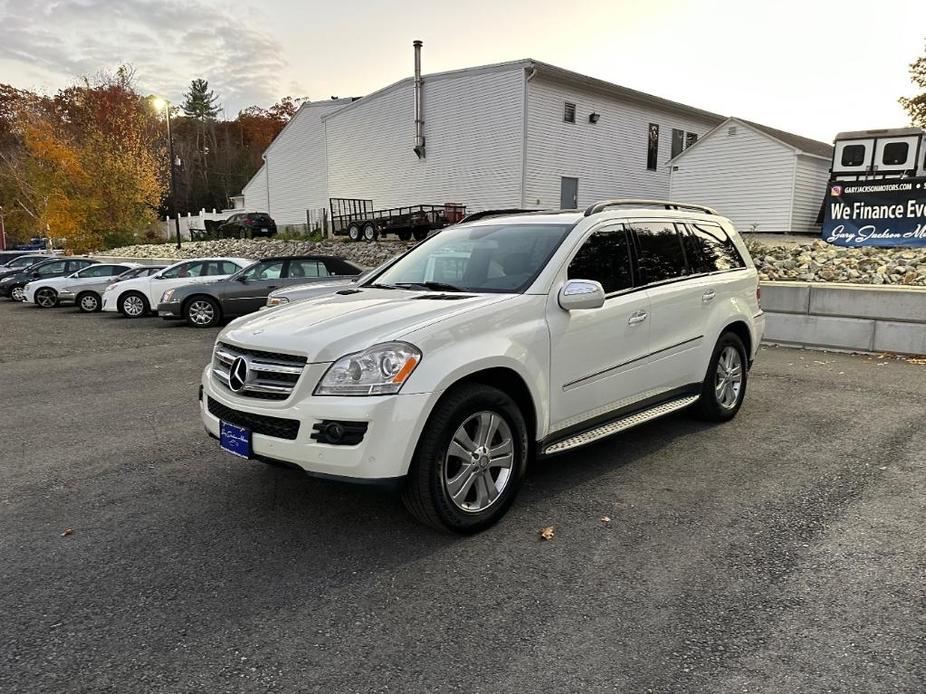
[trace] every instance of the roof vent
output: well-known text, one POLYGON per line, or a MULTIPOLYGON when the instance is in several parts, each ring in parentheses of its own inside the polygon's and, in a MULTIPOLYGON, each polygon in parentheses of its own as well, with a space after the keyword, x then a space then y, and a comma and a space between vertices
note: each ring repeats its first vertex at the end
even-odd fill
POLYGON ((728 132, 728 136, 733 136, 737 134, 737 126, 735 125, 731 125, 730 127, 729 125, 727 132, 728 132))

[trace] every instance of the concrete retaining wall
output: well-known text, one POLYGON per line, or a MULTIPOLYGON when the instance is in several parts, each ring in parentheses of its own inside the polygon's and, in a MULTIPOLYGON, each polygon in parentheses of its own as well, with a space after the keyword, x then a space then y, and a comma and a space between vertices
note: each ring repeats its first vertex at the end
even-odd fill
POLYGON ((762 286, 762 305, 767 317, 765 341, 771 343, 859 351, 886 352, 921 355, 926 353, 926 287, 910 287, 791 282, 764 282, 762 286))

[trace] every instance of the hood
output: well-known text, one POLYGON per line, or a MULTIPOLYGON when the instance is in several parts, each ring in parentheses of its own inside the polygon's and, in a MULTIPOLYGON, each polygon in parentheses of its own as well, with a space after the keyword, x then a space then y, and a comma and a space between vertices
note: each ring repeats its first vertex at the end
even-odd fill
POLYGON ((397 339, 429 324, 457 315, 494 304, 511 300, 518 295, 506 294, 448 294, 421 291, 373 289, 368 288, 349 295, 330 295, 302 302, 287 304, 236 320, 220 333, 219 337, 242 347, 306 355, 310 363, 330 362, 346 354, 362 350, 378 343, 397 339))

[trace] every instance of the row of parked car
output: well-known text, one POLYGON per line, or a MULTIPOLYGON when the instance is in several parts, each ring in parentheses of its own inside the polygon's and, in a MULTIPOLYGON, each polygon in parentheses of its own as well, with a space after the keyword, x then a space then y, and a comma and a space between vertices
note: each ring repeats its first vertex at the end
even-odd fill
POLYGON ((90 258, 24 254, 0 266, 0 296, 46 309, 64 305, 75 305, 82 313, 117 312, 128 318, 138 318, 156 314, 167 320, 184 320, 193 327, 208 328, 228 319, 254 312, 266 305, 275 305, 332 291, 357 280, 363 272, 363 268, 342 258, 333 256, 284 256, 258 260, 233 257, 215 257, 188 259, 169 265, 144 265, 133 262, 99 262, 90 258))

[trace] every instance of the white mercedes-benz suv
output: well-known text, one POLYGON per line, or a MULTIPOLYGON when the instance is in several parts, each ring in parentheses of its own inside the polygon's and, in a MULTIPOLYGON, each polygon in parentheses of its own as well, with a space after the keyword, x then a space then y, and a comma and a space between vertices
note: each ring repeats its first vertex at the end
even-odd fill
POLYGON ((232 322, 218 335, 212 362, 203 371, 200 398, 204 427, 230 453, 267 462, 294 465, 312 474, 358 481, 399 483, 406 506, 418 519, 435 527, 463 533, 479 531, 497 520, 510 505, 530 459, 568 451, 685 407, 708 420, 725 421, 735 417, 746 391, 748 369, 756 354, 764 327, 756 268, 730 221, 705 208, 662 201, 614 200, 598 203, 585 210, 489 216, 444 229, 364 281, 328 295, 270 309, 232 322))

